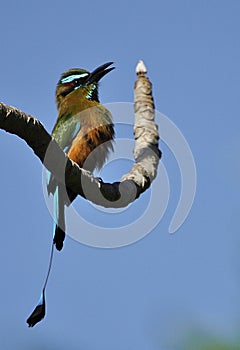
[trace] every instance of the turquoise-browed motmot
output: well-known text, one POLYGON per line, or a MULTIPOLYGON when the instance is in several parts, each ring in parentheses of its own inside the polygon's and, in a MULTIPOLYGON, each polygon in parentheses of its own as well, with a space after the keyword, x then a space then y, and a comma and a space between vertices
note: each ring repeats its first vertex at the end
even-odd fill
MULTIPOLYGON (((112 119, 110 112, 99 102, 98 93, 98 84, 100 79, 115 67, 107 68, 114 62, 110 62, 100 66, 91 73, 83 69, 71 69, 62 74, 56 88, 56 100, 58 111, 58 117, 52 132, 52 135, 59 145, 67 154, 69 158, 75 162, 81 167, 92 172, 96 168, 100 169, 103 165, 112 147, 112 141, 114 137, 114 131, 112 119), (91 153, 96 148, 96 152, 91 153)), ((48 178, 48 193, 52 193, 54 197, 54 243, 58 251, 62 249, 65 236, 64 206, 69 204, 75 199, 76 195, 72 190, 67 189, 67 197, 64 185, 57 183, 56 179, 51 174, 48 178)))
MULTIPOLYGON (((112 147, 112 143, 114 136, 114 131, 112 119, 110 112, 99 102, 98 95, 98 84, 100 79, 106 74, 111 71, 115 67, 107 68, 114 62, 110 62, 100 66, 91 73, 83 69, 71 69, 62 74, 56 88, 56 99, 58 111, 58 117, 52 132, 53 137, 68 156, 72 160, 77 163, 80 167, 90 171, 102 167, 112 147)), ((50 172, 47 172, 47 182, 48 194, 52 193, 54 198, 54 229, 52 247, 48 271, 44 284, 41 296, 38 304, 26 321, 31 328, 45 317, 45 291, 51 267, 53 255, 53 249, 55 244, 57 251, 62 249, 65 236, 65 224, 64 209, 65 205, 69 205, 78 196, 74 192, 58 182, 50 172)))

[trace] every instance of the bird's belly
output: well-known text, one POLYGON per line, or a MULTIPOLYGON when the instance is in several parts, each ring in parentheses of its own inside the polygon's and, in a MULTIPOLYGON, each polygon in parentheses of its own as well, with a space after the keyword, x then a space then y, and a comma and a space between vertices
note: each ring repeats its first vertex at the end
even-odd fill
POLYGON ((90 171, 92 171, 96 168, 101 168, 103 165, 107 157, 110 150, 112 150, 112 135, 106 131, 106 127, 98 127, 100 128, 93 129, 89 131, 84 134, 80 132, 73 142, 71 147, 69 150, 68 155, 70 159, 77 163, 80 167, 90 171))
POLYGON ((81 167, 84 167, 84 163, 92 151, 91 147, 90 147, 86 141, 82 139, 77 142, 74 142, 68 153, 69 158, 75 162, 81 167))

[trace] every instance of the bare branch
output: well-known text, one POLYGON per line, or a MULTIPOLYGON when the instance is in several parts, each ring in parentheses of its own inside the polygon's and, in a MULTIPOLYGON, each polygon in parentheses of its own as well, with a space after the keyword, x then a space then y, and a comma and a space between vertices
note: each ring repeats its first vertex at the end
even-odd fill
POLYGON ((100 206, 116 208, 124 207, 133 201, 150 186, 152 180, 156 177, 158 164, 161 157, 161 153, 158 148, 159 135, 157 126, 154 121, 154 104, 152 94, 152 84, 146 76, 146 67, 141 60, 136 69, 137 75, 137 79, 134 90, 135 94, 135 114, 134 133, 136 142, 134 151, 135 163, 129 173, 123 176, 120 182, 110 183, 104 183, 98 178, 94 178, 90 173, 85 170, 80 168, 77 164, 71 161, 45 129, 39 120, 13 107, 0 103, 0 128, 10 133, 17 135, 24 140, 31 148, 47 169, 51 171, 58 181, 65 183, 65 185, 76 193, 100 206), (87 196, 85 190, 87 188, 87 196))

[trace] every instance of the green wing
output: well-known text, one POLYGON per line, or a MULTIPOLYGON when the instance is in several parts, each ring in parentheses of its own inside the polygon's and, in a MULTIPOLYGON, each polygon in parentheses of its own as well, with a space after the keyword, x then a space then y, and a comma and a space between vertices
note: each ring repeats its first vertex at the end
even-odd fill
POLYGON ((80 119, 76 116, 70 116, 72 117, 66 116, 62 116, 61 118, 57 120, 57 123, 56 123, 52 132, 52 135, 61 148, 66 152, 68 151, 71 146, 73 139, 75 138, 79 131, 81 126, 80 119))

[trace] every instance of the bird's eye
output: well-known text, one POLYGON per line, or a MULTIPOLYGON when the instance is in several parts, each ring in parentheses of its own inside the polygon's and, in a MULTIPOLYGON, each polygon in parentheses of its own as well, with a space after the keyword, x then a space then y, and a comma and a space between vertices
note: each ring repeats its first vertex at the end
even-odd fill
POLYGON ((75 86, 79 86, 80 84, 80 79, 76 79, 73 81, 74 85, 75 86))

